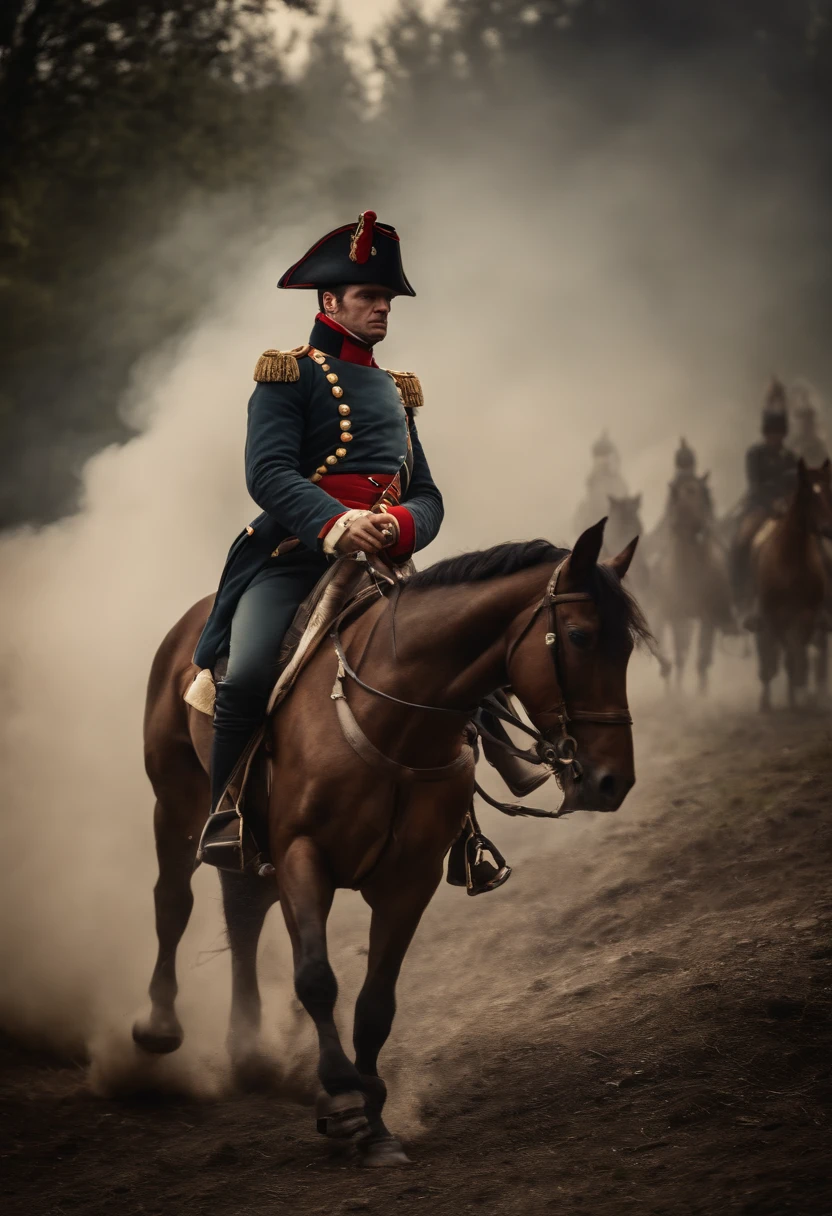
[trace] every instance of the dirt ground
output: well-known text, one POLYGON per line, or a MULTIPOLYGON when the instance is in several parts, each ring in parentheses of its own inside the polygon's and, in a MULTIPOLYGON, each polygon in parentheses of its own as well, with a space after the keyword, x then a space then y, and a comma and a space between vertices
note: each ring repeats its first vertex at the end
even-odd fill
POLYGON ((584 817, 565 826, 487 822, 518 866, 504 890, 475 900, 445 888, 430 909, 401 977, 399 1018, 387 1054, 390 1086, 409 1095, 398 1111, 413 1166, 405 1171, 365 1172, 330 1154, 307 1105, 272 1092, 198 1101, 181 1096, 101 1097, 90 1085, 87 1067, 3 1044, 1 1086, 3 1210, 10 1216, 99 1216, 103 1214, 242 1216, 279 1213, 587 1213, 739 1213, 761 1215, 832 1213, 832 891, 830 887, 832 760, 829 718, 702 711, 690 717, 657 708, 647 724, 650 743, 639 760, 639 786, 616 817, 584 817))

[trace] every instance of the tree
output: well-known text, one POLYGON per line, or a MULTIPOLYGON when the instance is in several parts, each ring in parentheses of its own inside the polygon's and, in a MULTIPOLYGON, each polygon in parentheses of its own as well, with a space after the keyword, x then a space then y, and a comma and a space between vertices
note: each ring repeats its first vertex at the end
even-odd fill
MULTIPOLYGON (((287 84, 266 22, 273 0, 101 0, 14 0, 0 23, 0 126, 5 154, 0 179, 0 522, 49 519, 71 506, 82 461, 104 443, 121 440, 131 434, 115 408, 133 363, 148 350, 175 337, 192 319, 223 260, 189 234, 193 246, 178 264, 177 291, 160 291, 159 238, 186 208, 233 190, 239 204, 248 190, 273 190, 275 166, 292 159, 293 92, 287 84)), ((310 9, 308 0, 290 0, 290 7, 310 9)))

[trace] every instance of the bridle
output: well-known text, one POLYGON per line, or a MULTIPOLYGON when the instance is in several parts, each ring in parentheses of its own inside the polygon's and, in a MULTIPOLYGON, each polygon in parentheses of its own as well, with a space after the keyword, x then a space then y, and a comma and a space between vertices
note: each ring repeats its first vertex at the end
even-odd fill
MULTIPOLYGON (((468 767, 476 756, 476 734, 489 734, 477 720, 480 708, 459 709, 409 702, 367 684, 349 664, 340 635, 339 622, 329 632, 339 663, 331 695, 345 739, 366 762, 398 780, 443 780, 468 767), (469 723, 468 744, 453 761, 446 765, 424 768, 403 765, 380 752, 364 734, 346 700, 344 684, 347 677, 368 693, 404 708, 460 717, 469 723)), ((511 643, 506 658, 507 670, 518 648, 542 613, 546 614, 548 628, 544 639, 553 663, 558 698, 553 707, 536 716, 544 724, 541 730, 522 721, 490 698, 487 711, 535 739, 535 747, 529 752, 520 750, 491 735, 491 739, 500 746, 526 759, 549 766, 559 783, 563 774, 569 770, 574 780, 580 780, 581 768, 577 757, 578 743, 568 730, 570 722, 585 722, 603 725, 632 725, 632 719, 628 707, 611 711, 598 711, 569 708, 559 652, 558 607, 564 603, 593 601, 591 592, 557 592, 558 583, 567 559, 563 558, 555 569, 538 604, 516 639, 511 643), (556 741, 546 737, 546 721, 553 721, 561 730, 556 741)), ((487 801, 511 814, 527 814, 551 818, 558 816, 558 812, 548 812, 496 802, 484 794, 487 801)))
POLYGON ((577 758, 577 742, 568 730, 569 722, 584 722, 605 725, 632 725, 632 718, 628 707, 609 711, 599 711, 569 708, 566 697, 566 689, 560 656, 557 607, 563 603, 590 602, 594 599, 589 591, 557 592, 559 578, 568 559, 564 558, 555 569, 542 597, 532 612, 531 617, 509 648, 506 659, 506 666, 509 671, 513 656, 542 613, 546 614, 548 628, 544 638, 553 666, 558 697, 554 706, 535 715, 544 727, 544 731, 528 730, 537 739, 537 752, 542 763, 549 764, 554 770, 570 768, 575 779, 580 779, 581 768, 577 758), (560 728, 559 738, 553 742, 545 737, 546 723, 552 721, 560 728))

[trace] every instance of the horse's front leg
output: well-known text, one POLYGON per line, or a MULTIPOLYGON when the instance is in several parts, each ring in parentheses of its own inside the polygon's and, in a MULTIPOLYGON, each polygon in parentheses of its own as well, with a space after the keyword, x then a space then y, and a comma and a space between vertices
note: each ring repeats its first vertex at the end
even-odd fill
POLYGON ((369 1134, 362 1083, 358 1070, 344 1052, 334 1020, 334 1011, 338 991, 336 978, 328 960, 326 926, 335 888, 327 867, 315 843, 308 837, 296 837, 277 861, 277 883, 281 906, 293 948, 295 989, 299 999, 315 1024, 319 1042, 318 1075, 328 1098, 319 1103, 319 1130, 336 1139, 344 1141, 358 1140, 369 1134))
POLYGON ((761 686, 760 708, 761 712, 768 712, 772 709, 770 685, 777 673, 779 664, 779 643, 773 630, 764 619, 755 635, 758 661, 758 673, 761 686))
POLYGON ((364 1086, 371 1135, 361 1145, 363 1164, 374 1167, 404 1165, 409 1161, 399 1140, 388 1131, 381 1116, 388 1092, 378 1073, 378 1056, 390 1033, 396 1010, 395 988, 402 962, 423 913, 436 889, 442 874, 441 858, 425 860, 409 857, 406 864, 384 873, 382 878, 361 890, 372 910, 367 976, 356 1003, 353 1041, 356 1053, 356 1065, 364 1086))
POLYGON ((822 707, 828 703, 828 633, 822 623, 817 634, 814 668, 815 696, 817 704, 822 707))

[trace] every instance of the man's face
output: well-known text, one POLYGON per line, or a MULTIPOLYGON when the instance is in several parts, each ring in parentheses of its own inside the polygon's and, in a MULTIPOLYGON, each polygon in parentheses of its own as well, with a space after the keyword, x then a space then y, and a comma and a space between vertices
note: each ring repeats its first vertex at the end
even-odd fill
POLYGON ((387 288, 376 284, 347 286, 340 304, 331 293, 325 292, 323 298, 325 313, 369 345, 375 345, 386 337, 390 310, 394 293, 387 288))

